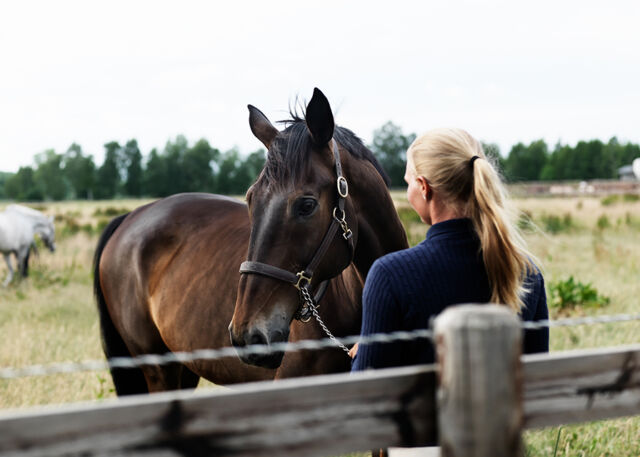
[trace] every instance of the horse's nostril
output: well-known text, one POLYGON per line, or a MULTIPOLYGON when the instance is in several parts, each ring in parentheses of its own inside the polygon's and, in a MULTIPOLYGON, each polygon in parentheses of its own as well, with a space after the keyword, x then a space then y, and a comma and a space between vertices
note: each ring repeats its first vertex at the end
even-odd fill
POLYGON ((251 334, 250 340, 250 344, 259 344, 266 345, 267 341, 266 337, 263 333, 259 331, 256 331, 251 334))
POLYGON ((289 333, 288 331, 275 330, 271 332, 270 333, 270 343, 275 343, 286 342, 288 339, 289 333))

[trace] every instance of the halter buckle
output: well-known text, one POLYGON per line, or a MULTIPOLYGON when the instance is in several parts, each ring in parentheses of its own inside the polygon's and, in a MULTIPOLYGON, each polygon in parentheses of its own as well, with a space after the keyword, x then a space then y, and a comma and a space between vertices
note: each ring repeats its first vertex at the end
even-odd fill
POLYGON ((340 175, 337 179, 337 190, 340 197, 345 198, 348 196, 348 183, 345 177, 340 175))
POLYGON ((298 290, 302 290, 302 288, 304 288, 310 285, 312 278, 312 276, 307 276, 305 275, 305 271, 304 270, 297 273, 296 274, 297 278, 298 276, 298 281, 294 285, 298 290))

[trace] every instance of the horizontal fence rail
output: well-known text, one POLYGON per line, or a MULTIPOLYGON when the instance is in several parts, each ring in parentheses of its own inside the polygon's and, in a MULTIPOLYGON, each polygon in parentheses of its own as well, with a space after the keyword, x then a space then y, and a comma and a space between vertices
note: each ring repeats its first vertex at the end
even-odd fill
POLYGON ((435 442, 435 368, 431 366, 384 370, 351 376, 347 374, 320 376, 271 382, 254 383, 204 394, 166 393, 127 398, 98 405, 70 406, 44 414, 20 413, 12 417, 0 418, 0 454, 20 456, 102 455, 195 456, 280 456, 295 455, 314 456, 333 455, 354 450, 393 445, 415 446, 435 442))
POLYGON ((626 346, 576 351, 546 355, 528 355, 523 357, 525 428, 532 428, 620 417, 640 414, 640 344, 626 346))
MULTIPOLYGON (((532 428, 640 414, 640 344, 614 348, 515 357, 500 375, 496 374, 497 365, 488 366, 492 357, 498 357, 505 340, 496 337, 501 319, 517 329, 521 324, 503 314, 499 319, 479 318, 479 313, 508 313, 499 307, 466 306, 456 311, 463 317, 448 318, 447 332, 436 320, 435 336, 440 364, 247 384, 205 392, 172 392, 33 411, 7 412, 0 414, 0 455, 46 456, 185 456, 213 455, 246 456, 323 456, 390 446, 422 446, 436 443, 446 427, 446 437, 474 437, 463 432, 469 428, 468 416, 474 416, 474 426, 498 436, 503 436, 495 409, 478 414, 475 400, 484 398, 486 406, 499 405, 486 399, 504 398, 496 387, 495 376, 512 378, 517 392, 509 406, 500 405, 502 411, 514 410, 508 430, 517 437, 521 426, 532 428), (470 409, 456 411, 455 404, 468 404, 470 409), (479 347, 489 348, 487 358, 477 351, 479 347), (443 406, 452 419, 443 422, 443 406), (464 335, 465 343, 460 345, 457 335, 464 335), (452 372, 453 362, 462 364, 452 372)), ((502 455, 492 450, 479 455, 502 455)), ((455 452, 456 457, 470 454, 455 452)))
MULTIPOLYGON (((71 405, 47 412, 20 412, 0 415, 0 454, 20 456, 105 455, 152 455, 171 456, 194 455, 298 455, 321 456, 389 446, 423 446, 436 442, 436 366, 415 366, 351 374, 342 374, 248 384, 204 393, 173 392, 104 401, 100 404, 71 405)), ((640 344, 622 348, 560 353, 549 356, 523 356, 524 393, 524 425, 527 429, 640 414, 640 344)))

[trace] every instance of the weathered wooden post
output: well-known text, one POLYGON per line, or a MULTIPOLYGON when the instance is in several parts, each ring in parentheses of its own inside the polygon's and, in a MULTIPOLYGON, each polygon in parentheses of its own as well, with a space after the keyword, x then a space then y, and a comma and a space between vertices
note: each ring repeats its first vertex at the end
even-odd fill
POLYGON ((441 455, 445 457, 510 457, 522 455, 521 431, 523 420, 521 367, 520 363, 522 331, 518 318, 504 306, 494 305, 464 305, 449 308, 435 319, 435 334, 438 362, 440 366, 438 397, 438 420, 440 437, 441 455))

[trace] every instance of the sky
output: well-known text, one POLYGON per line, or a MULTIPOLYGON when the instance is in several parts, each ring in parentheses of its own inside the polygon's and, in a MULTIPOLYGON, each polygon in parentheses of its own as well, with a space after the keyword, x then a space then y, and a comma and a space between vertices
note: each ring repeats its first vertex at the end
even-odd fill
POLYGON ((462 127, 484 142, 498 143, 504 156, 514 143, 545 139, 552 147, 559 141, 570 144, 596 138, 606 141, 613 136, 640 144, 640 2, 634 1, 441 1, 243 1, 224 2, 208 1, 34 1, 0 2, 0 171, 14 171, 33 162, 34 155, 50 148, 61 154, 75 141, 100 164, 106 142, 137 139, 144 154, 183 133, 191 143, 203 137, 220 150, 236 147, 245 154, 263 146, 249 131, 247 104, 258 106, 272 121, 284 119, 295 99, 310 100, 314 86, 320 88, 329 99, 338 124, 349 128, 369 143, 374 130, 390 120, 407 132, 421 133, 436 127, 462 127))

